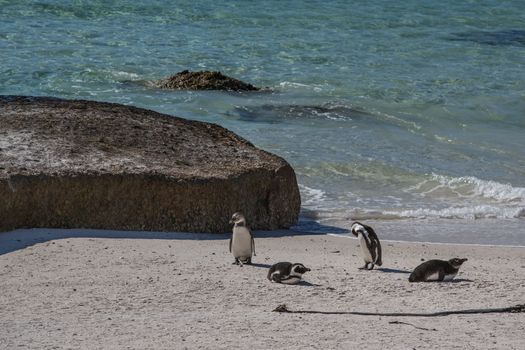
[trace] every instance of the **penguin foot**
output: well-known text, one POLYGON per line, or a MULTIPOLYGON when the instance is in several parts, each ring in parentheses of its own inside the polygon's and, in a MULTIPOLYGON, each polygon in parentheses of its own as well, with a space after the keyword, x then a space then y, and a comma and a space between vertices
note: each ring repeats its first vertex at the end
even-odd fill
POLYGON ((252 264, 251 258, 247 259, 247 261, 245 263, 245 264, 250 265, 252 264))
POLYGON ((234 259, 236 260, 231 264, 234 265, 239 265, 239 263, 240 263, 238 259, 234 259))
POLYGON ((374 268, 374 264, 372 263, 367 263, 362 267, 357 268, 360 270, 372 270, 374 268))

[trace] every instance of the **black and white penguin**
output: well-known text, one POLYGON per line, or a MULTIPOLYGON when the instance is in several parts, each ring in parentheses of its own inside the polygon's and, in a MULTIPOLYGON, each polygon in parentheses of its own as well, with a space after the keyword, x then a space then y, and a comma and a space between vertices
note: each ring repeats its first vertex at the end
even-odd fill
POLYGON ((267 278, 271 281, 284 284, 296 284, 300 282, 304 273, 311 270, 300 263, 280 262, 271 266, 268 273, 267 278))
POLYGON ((381 247, 380 242, 374 230, 369 226, 362 224, 358 222, 354 222, 351 226, 351 230, 352 234, 358 238, 360 245, 363 257, 365 264, 361 269, 365 269, 372 270, 375 265, 382 266, 382 258, 381 247))
POLYGON ((229 250, 235 258, 234 264, 240 265, 247 264, 251 264, 252 255, 255 255, 255 245, 253 236, 249 227, 247 226, 245 217, 241 212, 237 212, 232 215, 232 217, 229 224, 234 224, 232 236, 229 242, 229 250))
POLYGON ((459 259, 461 258, 455 258, 447 261, 441 260, 429 260, 423 263, 416 267, 409 277, 409 282, 420 282, 443 281, 449 281, 453 279, 458 272, 460 267, 464 262, 468 260, 467 258, 459 259))

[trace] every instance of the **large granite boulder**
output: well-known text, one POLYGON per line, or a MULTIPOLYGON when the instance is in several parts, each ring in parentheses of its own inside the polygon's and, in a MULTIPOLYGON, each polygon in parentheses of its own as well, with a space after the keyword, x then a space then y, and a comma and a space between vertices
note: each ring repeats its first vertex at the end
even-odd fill
POLYGON ((233 211, 243 211, 253 229, 269 229, 286 228, 296 223, 300 207, 300 197, 294 171, 284 159, 256 148, 249 142, 226 129, 214 124, 187 120, 135 107, 90 101, 29 97, 0 96, 0 231, 23 227, 101 228, 106 229, 187 231, 194 232, 227 232, 232 229, 228 222, 233 211))
POLYGON ((220 72, 216 71, 204 71, 192 72, 185 70, 167 78, 156 81, 154 84, 157 87, 165 89, 188 90, 216 90, 239 91, 258 91, 260 89, 250 84, 224 75, 220 72))

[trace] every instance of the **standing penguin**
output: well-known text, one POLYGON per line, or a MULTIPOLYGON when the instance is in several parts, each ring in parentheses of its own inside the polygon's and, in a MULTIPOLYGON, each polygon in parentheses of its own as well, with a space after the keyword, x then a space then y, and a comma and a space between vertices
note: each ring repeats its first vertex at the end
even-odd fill
POLYGON ((295 263, 293 264, 289 262, 280 262, 271 266, 267 276, 268 280, 279 283, 286 284, 296 284, 300 282, 304 273, 312 270, 299 263, 295 263))
POLYGON ((420 282, 443 281, 449 281, 453 279, 458 272, 460 267, 464 262, 468 260, 467 258, 459 259, 461 258, 455 258, 447 261, 434 259, 435 260, 429 260, 417 266, 414 270, 409 277, 409 282, 420 282))
POLYGON ((365 269, 372 270, 375 265, 382 266, 382 260, 381 247, 380 242, 374 230, 369 226, 362 224, 358 222, 354 222, 351 227, 351 231, 353 235, 357 237, 359 240, 362 253, 365 264, 361 269, 365 269))
POLYGON ((250 229, 246 224, 246 220, 243 214, 238 211, 231 216, 230 224, 234 224, 232 236, 229 242, 229 250, 235 258, 234 264, 238 265, 251 264, 252 255, 255 255, 255 246, 253 236, 250 229))

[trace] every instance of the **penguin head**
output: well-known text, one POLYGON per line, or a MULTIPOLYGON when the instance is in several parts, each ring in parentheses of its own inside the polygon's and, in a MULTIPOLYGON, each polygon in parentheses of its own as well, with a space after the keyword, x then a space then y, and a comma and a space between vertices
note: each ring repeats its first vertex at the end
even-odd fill
POLYGON ((351 231, 354 236, 358 237, 359 232, 360 233, 364 235, 366 230, 363 225, 358 222, 354 222, 351 226, 351 231))
POLYGON ((292 265, 291 270, 291 274, 296 275, 301 275, 307 272, 312 270, 308 268, 303 265, 304 264, 298 263, 296 263, 292 265))
POLYGON ((241 212, 235 212, 232 216, 232 217, 229 223, 231 224, 240 225, 238 224, 244 225, 246 224, 246 220, 244 216, 241 212))
POLYGON ((467 258, 452 258, 454 259, 450 259, 449 262, 454 268, 459 268, 465 261, 469 261, 468 260, 467 258))

